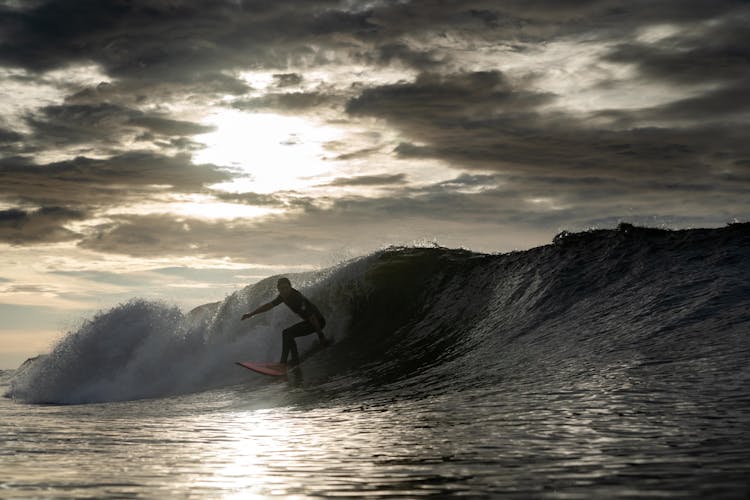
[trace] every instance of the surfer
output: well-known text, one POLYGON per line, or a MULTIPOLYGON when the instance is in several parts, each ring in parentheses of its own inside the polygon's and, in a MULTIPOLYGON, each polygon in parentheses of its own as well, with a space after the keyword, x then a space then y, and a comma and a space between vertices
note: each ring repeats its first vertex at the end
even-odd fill
POLYGON ((299 358, 295 338, 317 332, 321 347, 325 347, 327 343, 323 330, 326 323, 325 319, 316 306, 305 297, 297 290, 292 287, 288 278, 284 277, 278 279, 277 284, 279 295, 271 301, 242 316, 241 321, 253 316, 270 310, 283 302, 294 312, 304 320, 282 331, 283 344, 280 363, 285 364, 291 352, 292 366, 299 364, 299 358))

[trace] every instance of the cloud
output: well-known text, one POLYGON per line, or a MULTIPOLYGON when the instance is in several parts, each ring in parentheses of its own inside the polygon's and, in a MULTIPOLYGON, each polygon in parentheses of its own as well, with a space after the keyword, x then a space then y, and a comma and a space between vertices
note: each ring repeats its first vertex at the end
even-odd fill
POLYGON ((0 129, 0 145, 2 145, 10 143, 14 143, 20 141, 23 137, 22 135, 13 131, 1 128, 0 129))
POLYGON ((643 78, 664 80, 668 82, 681 85, 692 84, 704 84, 708 82, 724 82, 747 78, 750 64, 750 50, 746 42, 750 33, 748 26, 750 19, 750 11, 746 9, 727 13, 710 23, 706 23, 704 19, 690 24, 689 29, 675 30, 673 34, 654 41, 639 41, 635 40, 616 44, 606 55, 605 59, 613 62, 634 65, 643 78))
POLYGON ((92 84, 65 89, 68 94, 65 99, 65 105, 97 105, 102 103, 113 104, 136 110, 146 107, 174 102, 204 101, 208 103, 215 101, 220 102, 226 95, 235 96, 245 95, 253 89, 240 78, 224 73, 187 78, 183 81, 171 81, 144 79, 119 79, 111 81, 102 81, 92 84))
POLYGON ((444 125, 450 129, 456 120, 481 124, 482 120, 504 113, 523 112, 549 102, 554 96, 514 90, 501 71, 480 71, 447 75, 423 73, 414 81, 366 89, 357 97, 348 102, 346 110, 349 114, 378 116, 395 121, 444 125))
MULTIPOLYGON (((667 125, 676 130, 681 129, 690 134, 686 127, 701 131, 701 135, 708 133, 717 136, 717 130, 726 139, 735 135, 727 125, 733 122, 741 123, 746 121, 747 115, 750 110, 750 97, 746 91, 750 83, 750 73, 747 79, 743 80, 703 92, 696 96, 679 99, 660 105, 633 111, 608 110, 598 113, 599 116, 613 119, 613 124, 620 128, 629 128, 638 126, 643 123, 657 123, 663 126, 667 125)), ((716 137, 721 143, 721 137, 716 137)), ((734 147, 743 145, 738 143, 734 147)))
POLYGON ((424 49, 415 48, 405 42, 399 41, 394 41, 375 46, 373 50, 358 54, 358 59, 366 63, 375 65, 388 66, 394 64, 399 63, 407 67, 414 68, 422 72, 436 71, 441 66, 453 62, 451 55, 443 51, 428 48, 424 49))
POLYGON ((272 110, 282 113, 289 112, 301 112, 315 108, 326 107, 331 107, 345 102, 345 98, 334 93, 314 92, 286 92, 284 93, 269 93, 260 97, 239 99, 233 101, 232 107, 239 110, 251 111, 272 110))
POLYGON ((298 86, 303 80, 303 76, 299 74, 295 73, 283 73, 281 74, 274 74, 273 76, 275 83, 277 87, 283 87, 298 86))
POLYGON ((0 160, 0 192, 6 195, 13 193, 34 199, 37 194, 45 191, 45 182, 49 183, 50 191, 59 189, 58 183, 67 183, 70 188, 59 195, 76 197, 75 189, 82 187, 90 187, 95 192, 98 187, 104 188, 109 197, 111 188, 136 188, 157 185, 170 185, 174 190, 189 192, 199 190, 206 184, 229 180, 232 176, 223 169, 212 165, 194 165, 187 155, 166 156, 144 151, 135 151, 103 159, 95 159, 80 157, 70 160, 41 165, 34 164, 23 158, 11 158, 0 160))
POLYGON ((406 174, 385 174, 383 175, 362 175, 358 176, 337 178, 326 185, 333 186, 379 186, 398 184, 404 184, 406 181, 406 174))
POLYGON ((192 255, 196 258, 230 258, 238 262, 287 265, 295 263, 309 265, 319 256, 310 255, 301 261, 301 255, 311 252, 306 251, 307 245, 333 244, 334 234, 327 238, 313 235, 310 231, 287 231, 283 218, 258 224, 240 220, 229 223, 220 223, 191 218, 178 218, 166 214, 160 215, 113 217, 111 222, 101 225, 90 235, 81 240, 80 247, 101 252, 121 254, 140 257, 192 255))
POLYGON ((743 210, 742 187, 716 192, 713 188, 689 180, 669 185, 635 177, 626 182, 606 177, 579 178, 571 181, 564 177, 536 176, 509 177, 500 175, 463 174, 455 178, 418 188, 397 182, 390 184, 389 196, 369 197, 353 195, 324 198, 296 199, 293 211, 262 219, 237 219, 222 223, 170 215, 115 216, 82 238, 80 245, 85 249, 145 258, 189 255, 204 259, 227 259, 232 262, 268 265, 312 265, 344 249, 357 253, 371 251, 385 244, 408 244, 422 238, 435 239, 443 244, 462 245, 487 251, 500 251, 519 247, 526 237, 528 245, 548 243, 552 235, 561 230, 582 230, 597 222, 630 220, 686 226, 697 220, 721 226, 743 210), (673 198, 686 200, 678 213, 673 211, 673 198), (632 192, 641 193, 634 204, 632 192))
MULTIPOLYGON (((208 193, 207 185, 232 180, 233 173, 212 165, 194 165, 187 154, 199 147, 192 138, 210 129, 175 115, 169 105, 230 106, 241 110, 324 115, 340 125, 365 127, 375 120, 388 126, 388 139, 358 143, 335 160, 365 164, 377 154, 377 171, 350 178, 335 174, 329 186, 382 187, 382 198, 358 198, 347 191, 337 199, 318 200, 307 194, 209 193, 228 202, 290 208, 295 214, 274 221, 288 232, 263 241, 298 249, 327 244, 328 235, 297 224, 320 224, 334 235, 358 216, 360 224, 369 215, 480 222, 482 215, 543 224, 596 216, 609 200, 618 214, 633 209, 669 211, 686 197, 697 206, 717 208, 747 187, 750 146, 742 136, 748 104, 747 4, 737 1, 670 0, 647 6, 614 0, 576 2, 471 0, 464 2, 285 2, 51 1, 0 8, 0 63, 25 69, 28 80, 49 79, 49 69, 94 63, 108 79, 79 87, 55 82, 65 96, 62 102, 48 103, 27 114, 30 131, 0 129, 0 197, 17 207, 6 214, 8 225, 36 217, 65 228, 65 220, 35 213, 41 207, 59 207, 88 214, 129 203, 154 201, 173 194, 208 193), (671 98, 640 108, 615 101, 589 112, 571 109, 563 92, 543 87, 545 66, 523 66, 558 41, 579 50, 597 47, 584 69, 605 69, 597 88, 617 90, 625 82, 647 89, 656 84, 676 89, 671 98), (434 159, 460 173, 455 179, 415 189, 404 165, 434 159), (61 162, 35 161, 34 156, 67 147, 81 148, 78 157, 61 162), (248 70, 263 72, 271 78, 268 88, 252 88, 241 73, 248 70), (133 151, 133 144, 152 151, 133 151), (301 232, 305 246, 294 240, 301 232), (382 168, 384 157, 394 164, 382 168)), ((83 239, 85 247, 140 255, 158 251, 159 245, 177 253, 186 238, 208 255, 220 255, 218 244, 203 245, 196 237, 231 240, 237 228, 254 238, 251 222, 226 228, 204 221, 190 224, 188 233, 167 216, 118 216, 83 239)), ((74 237, 62 230, 56 238, 74 237)))
POLYGON ((309 58, 313 53, 312 42, 341 31, 368 30, 367 14, 334 10, 339 2, 325 1, 300 3, 267 1, 243 2, 225 2, 117 1, 111 2, 54 0, 42 3, 30 9, 5 9, 2 13, 3 26, 8 35, 0 47, 0 61, 39 72, 75 63, 92 61, 104 67, 107 73, 125 80, 132 79, 168 82, 203 81, 228 69, 258 65, 283 69, 291 58, 309 58))
POLYGON ((134 140, 148 138, 151 142, 163 137, 187 136, 210 132, 213 128, 189 122, 171 119, 165 116, 156 114, 147 114, 140 111, 106 103, 100 103, 93 105, 76 104, 72 105, 56 105, 44 107, 34 116, 28 117, 28 122, 32 129, 32 134, 25 139, 37 149, 45 149, 76 144, 94 145, 98 143, 104 146, 115 147, 125 147, 134 140))
MULTIPOLYGON (((402 143, 393 151, 401 158, 436 158, 457 168, 486 170, 519 175, 550 175, 562 180, 555 188, 564 189, 564 183, 580 188, 574 181, 583 176, 606 178, 613 182, 624 182, 636 175, 651 182, 680 184, 685 177, 718 188, 729 188, 725 175, 728 166, 737 170, 744 188, 750 188, 740 171, 750 155, 750 146, 742 137, 741 130, 722 122, 732 115, 742 120, 749 101, 740 87, 728 87, 651 108, 595 112, 589 116, 548 109, 548 105, 558 103, 555 96, 515 87, 501 72, 476 72, 448 75, 421 75, 414 81, 369 88, 348 103, 347 112, 353 116, 370 116, 384 119, 411 141, 402 143), (653 125, 658 120, 662 125, 669 119, 675 126, 653 125), (602 124, 601 117, 606 117, 609 123, 602 124)), ((637 200, 638 192, 632 191, 633 201, 637 200)))
MULTIPOLYGON (((390 186, 388 197, 339 196, 335 198, 298 196, 287 202, 286 213, 260 219, 235 219, 223 222, 215 222, 188 217, 177 217, 166 214, 138 215, 113 215, 82 238, 79 244, 85 249, 144 258, 190 255, 207 259, 229 259, 234 262, 270 265, 311 265, 345 247, 369 252, 383 244, 412 242, 416 237, 447 236, 457 229, 467 236, 477 229, 472 224, 491 226, 503 218, 526 217, 521 210, 523 193, 507 190, 495 196, 458 192, 463 189, 491 188, 497 182, 493 176, 463 175, 453 180, 418 189, 407 186, 405 174, 341 178, 338 183, 353 186, 390 186), (352 234, 351 227, 359 227, 363 230, 352 234)), ((281 198, 266 195, 244 196, 225 194, 223 199, 254 204, 264 201, 268 203, 283 203, 281 198)))
POLYGON ((620 0, 565 2, 553 0, 495 2, 491 0, 396 2, 343 2, 328 0, 302 2, 259 0, 250 2, 174 1, 77 1, 53 0, 19 8, 4 7, 0 12, 1 26, 7 34, 0 46, 0 62, 39 72, 81 62, 94 62, 119 79, 170 82, 201 81, 222 75, 225 70, 252 67, 278 68, 281 75, 289 66, 325 64, 336 58, 359 58, 383 65, 397 62, 425 71, 454 58, 446 48, 460 40, 467 48, 488 42, 531 43, 583 32, 614 39, 649 25, 666 22, 686 23, 718 16, 743 7, 742 1, 667 0, 647 7, 620 0))
POLYGON ((36 243, 51 243, 75 240, 81 235, 64 227, 67 223, 84 219, 86 214, 82 212, 60 207, 43 207, 37 210, 28 210, 13 209, 0 211, 0 242, 9 243, 14 245, 36 243))
POLYGON ((68 222, 90 216, 97 212, 119 207, 123 204, 160 200, 167 195, 208 191, 205 185, 230 180, 231 176, 228 172, 211 165, 194 165, 186 155, 169 157, 147 152, 131 152, 105 159, 76 158, 72 160, 40 165, 21 157, 0 159, 0 198, 20 207, 3 212, 3 240, 18 244, 70 240, 79 236, 64 227, 68 222), (21 207, 44 207, 37 210, 21 207))

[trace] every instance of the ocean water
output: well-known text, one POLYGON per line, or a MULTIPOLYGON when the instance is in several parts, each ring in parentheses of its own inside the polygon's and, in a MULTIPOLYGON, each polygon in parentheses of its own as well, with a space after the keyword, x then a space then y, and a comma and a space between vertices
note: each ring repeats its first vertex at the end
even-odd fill
POLYGON ((240 314, 274 296, 273 277, 186 314, 169 305, 135 299, 82 321, 50 352, 0 376, 0 496, 4 498, 185 498, 354 497, 587 498, 748 498, 750 487, 750 224, 734 224, 723 228, 670 231, 621 225, 617 229, 558 235, 552 244, 522 252, 492 255, 440 248, 390 248, 319 272, 291 276, 293 283, 315 302, 328 318, 327 334, 337 339, 333 346, 319 351, 311 335, 300 343, 306 358, 300 371, 287 382, 255 374, 232 364, 236 360, 274 361, 280 352, 280 330, 296 319, 282 307, 242 323, 240 314))

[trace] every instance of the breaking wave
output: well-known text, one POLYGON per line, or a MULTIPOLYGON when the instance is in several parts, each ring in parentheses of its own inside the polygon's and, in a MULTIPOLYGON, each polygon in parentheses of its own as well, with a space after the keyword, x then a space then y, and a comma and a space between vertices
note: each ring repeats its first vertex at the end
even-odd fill
MULTIPOLYGON (((677 380, 697 391, 731 390, 725 384, 747 386, 750 376, 750 224, 733 224, 723 228, 673 231, 621 224, 617 229, 559 234, 552 244, 520 252, 489 254, 446 248, 390 248, 317 272, 290 276, 295 286, 317 304, 328 320, 327 333, 337 339, 335 345, 304 362, 305 384, 325 395, 329 392, 357 397, 386 392, 414 397, 492 386, 504 391, 551 390, 615 379, 623 389, 635 379, 651 381, 656 389, 677 380)), ((42 403, 84 403, 162 397, 240 383, 261 386, 270 381, 232 365, 237 360, 274 361, 280 352, 280 331, 296 319, 282 306, 249 321, 239 322, 242 313, 275 296, 275 276, 235 292, 219 303, 205 305, 187 314, 167 304, 136 299, 99 313, 63 338, 50 354, 27 362, 14 373, 7 396, 24 401, 42 403)), ((302 352, 314 349, 314 334, 299 340, 302 352)))

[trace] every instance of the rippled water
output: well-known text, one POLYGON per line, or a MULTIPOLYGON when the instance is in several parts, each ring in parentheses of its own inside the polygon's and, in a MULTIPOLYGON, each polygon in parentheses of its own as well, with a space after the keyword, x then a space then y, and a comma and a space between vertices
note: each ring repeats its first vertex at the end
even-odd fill
POLYGON ((239 386, 174 398, 75 406, 26 405, 4 400, 0 404, 0 497, 160 497, 167 496, 219 498, 284 497, 386 497, 455 496, 525 498, 746 497, 750 490, 750 408, 746 394, 714 401, 706 394, 701 401, 651 388, 607 386, 606 380, 592 380, 587 384, 547 392, 531 387, 511 392, 497 386, 416 399, 386 391, 364 398, 348 393, 339 397, 320 389, 293 388, 279 382, 255 390, 239 386))

